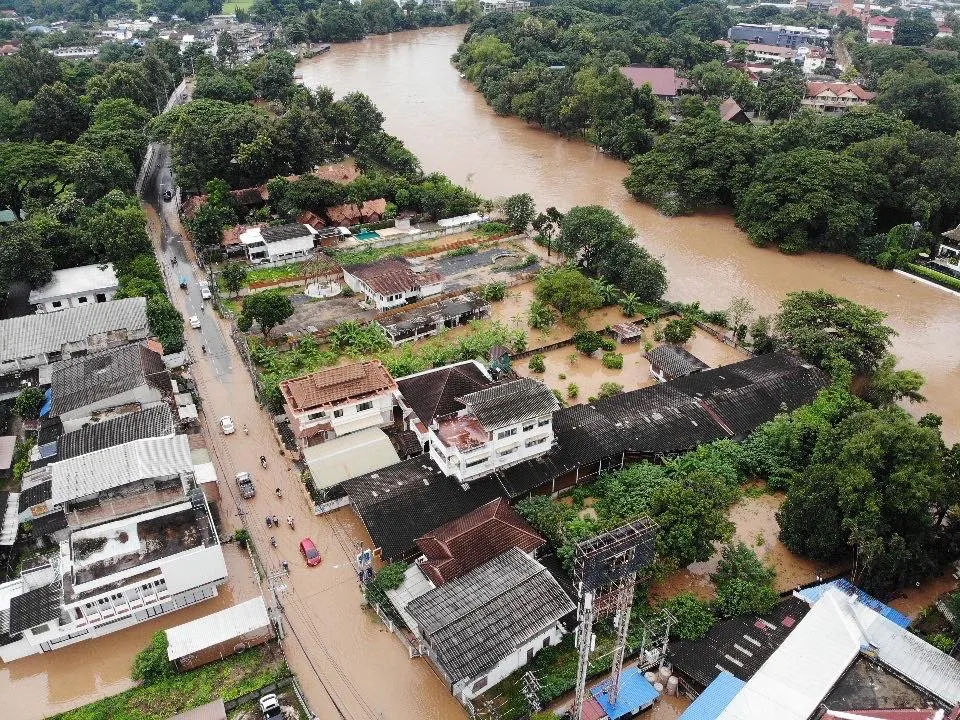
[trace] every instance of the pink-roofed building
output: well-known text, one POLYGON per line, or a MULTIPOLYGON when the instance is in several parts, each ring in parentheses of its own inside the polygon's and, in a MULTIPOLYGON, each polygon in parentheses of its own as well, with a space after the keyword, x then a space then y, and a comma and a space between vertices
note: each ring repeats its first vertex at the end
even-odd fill
POLYGON ((938 28, 937 37, 952 37, 954 33, 952 28, 950 26, 943 23, 939 23, 938 28))
POLYGON ((654 95, 663 100, 670 100, 690 89, 689 82, 684 78, 678 77, 675 68, 656 68, 629 66, 620 68, 621 73, 631 81, 636 88, 641 88, 645 85, 649 85, 654 95))
POLYGON ((892 33, 899 20, 898 18, 883 16, 875 16, 870 18, 867 27, 867 31, 886 31, 892 33))
POLYGON ((810 107, 827 113, 840 113, 852 107, 865 105, 877 97, 876 93, 864 90, 861 86, 855 83, 843 83, 807 82, 806 87, 806 95, 802 102, 804 106, 810 107))
POLYGON ((868 33, 867 40, 869 44, 889 45, 893 45, 893 32, 884 30, 873 30, 868 33))

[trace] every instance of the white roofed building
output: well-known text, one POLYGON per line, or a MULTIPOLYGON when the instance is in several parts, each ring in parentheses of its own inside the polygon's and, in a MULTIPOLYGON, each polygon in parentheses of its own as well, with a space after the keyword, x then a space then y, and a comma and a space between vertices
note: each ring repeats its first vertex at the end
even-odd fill
POLYGON ((268 227, 253 227, 240 234, 239 239, 245 250, 249 261, 255 264, 282 264, 304 259, 313 252, 315 231, 308 225, 296 223, 287 225, 268 227))
POLYGON ((37 312, 53 312, 86 304, 103 303, 113 299, 118 290, 118 280, 112 263, 96 265, 90 265, 55 271, 50 282, 39 288, 30 291, 29 303, 34 306, 37 312))

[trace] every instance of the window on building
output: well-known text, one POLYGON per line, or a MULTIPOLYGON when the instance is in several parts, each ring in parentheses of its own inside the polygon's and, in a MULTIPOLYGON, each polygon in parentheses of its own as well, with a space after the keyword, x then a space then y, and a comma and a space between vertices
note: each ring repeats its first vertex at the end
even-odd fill
POLYGON ((531 423, 530 424, 524 425, 523 428, 523 432, 528 432, 534 429, 534 425, 535 424, 531 423))
POLYGON ((512 447, 510 448, 499 452, 499 457, 503 457, 511 454, 517 451, 517 447, 512 447))
POLYGON ((536 647, 530 647, 527 651, 527 661, 528 663, 532 661, 536 651, 536 647))
POLYGON ((473 691, 477 692, 483 689, 487 684, 488 680, 488 676, 484 676, 479 679, 473 684, 473 691))
POLYGON ((373 407, 373 401, 367 401, 357 405, 357 411, 360 412, 372 409, 373 407))
POLYGON ((548 635, 544 637, 541 645, 541 649, 548 647, 550 644, 550 636, 548 635))
POLYGON ((62 301, 57 300, 59 301, 52 301, 52 304, 51 302, 53 308, 61 308, 62 306, 62 301))
POLYGON ((84 296, 82 296, 77 299, 78 304, 83 304, 88 302, 88 298, 84 296))
POLYGON ((534 439, 526 441, 525 446, 528 448, 536 446, 542 444, 546 442, 546 438, 537 438, 539 439, 534 439))
POLYGON ((517 434, 517 429, 518 428, 514 427, 509 429, 498 432, 497 437, 499 439, 503 439, 511 436, 517 434))
POLYGON ((471 468, 486 462, 490 458, 486 457, 481 458, 467 462, 465 465, 466 468, 471 468))
POLYGON ((95 297, 97 303, 102 303, 107 301, 106 294, 102 293, 97 293, 95 297))
POLYGON ((312 420, 321 419, 326 417, 326 411, 317 411, 307 415, 307 420, 312 420))
POLYGON ((75 615, 75 619, 79 620, 83 618, 82 610, 78 607, 74 609, 75 615))
POLYGON ((545 419, 541 419, 537 422, 538 427, 543 427, 550 424, 550 419, 548 418, 543 418, 545 419))
POLYGON ((338 418, 342 417, 344 413, 343 409, 336 409, 338 410, 334 410, 333 415, 334 418, 338 418))

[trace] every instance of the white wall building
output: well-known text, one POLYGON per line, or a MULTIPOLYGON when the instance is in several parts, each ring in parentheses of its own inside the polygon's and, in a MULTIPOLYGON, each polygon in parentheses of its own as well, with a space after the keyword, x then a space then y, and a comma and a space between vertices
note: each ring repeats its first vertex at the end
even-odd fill
POLYGON ((283 264, 300 260, 310 256, 313 252, 315 231, 306 224, 295 223, 281 226, 251 228, 240 234, 239 238, 246 252, 249 261, 254 264, 283 264))
POLYGON ((285 381, 280 384, 287 416, 294 434, 300 444, 306 446, 369 428, 392 424, 397 384, 381 361, 369 361, 350 365, 325 369, 309 375, 285 381))
POLYGON ((103 303, 113 299, 118 289, 118 281, 112 263, 101 265, 91 265, 55 271, 50 282, 45 285, 30 292, 29 301, 38 313, 57 311, 86 304, 103 303))
POLYGON ((442 293, 443 289, 442 275, 434 271, 429 271, 421 266, 415 267, 405 260, 389 258, 370 263, 348 267, 343 270, 344 280, 351 289, 366 296, 369 302, 381 311, 400 306, 442 293))
POLYGON ((0 631, 11 640, 0 648, 0 659, 7 662, 33 654, 50 651, 91 638, 98 637, 216 596, 218 586, 226 581, 227 571, 220 543, 202 490, 192 490, 187 500, 133 515, 74 530, 47 565, 23 573, 19 579, 0 585, 0 631))
POLYGON ((457 398, 462 408, 455 412, 436 417, 427 425, 414 421, 409 424, 422 444, 427 445, 429 454, 445 474, 464 483, 549 451, 554 439, 552 415, 560 406, 551 390, 543 384, 527 377, 516 380, 473 392, 457 398))

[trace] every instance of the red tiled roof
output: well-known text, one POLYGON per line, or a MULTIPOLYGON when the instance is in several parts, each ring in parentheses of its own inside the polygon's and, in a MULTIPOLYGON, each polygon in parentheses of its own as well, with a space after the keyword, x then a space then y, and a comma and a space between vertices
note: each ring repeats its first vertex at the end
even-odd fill
POLYGON ((837 96, 841 96, 851 93, 859 99, 865 101, 873 100, 878 94, 865 90, 856 83, 841 83, 807 82, 806 97, 815 97, 828 90, 837 96))
POLYGON ((721 119, 727 121, 734 117, 743 111, 741 107, 733 98, 728 98, 719 106, 719 111, 721 119))
POLYGON ((379 361, 369 361, 344 366, 329 368, 305 376, 280 382, 280 389, 287 403, 296 411, 305 411, 320 407, 336 405, 348 400, 356 400, 366 396, 396 388, 396 383, 384 365, 379 361))
POLYGON ((582 715, 583 720, 603 720, 608 717, 606 712, 597 700, 591 695, 584 700, 582 715))
POLYGON ((361 220, 361 210, 357 205, 351 204, 344 204, 325 209, 325 213, 330 220, 334 225, 344 225, 346 226, 358 224, 361 220))
POLYGON ((631 81, 635 87, 640 88, 645 84, 649 84, 654 95, 666 97, 673 97, 677 95, 678 90, 686 87, 685 81, 677 76, 675 68, 657 68, 628 66, 620 68, 621 73, 631 81))
POLYGON ((326 227, 326 222, 321 217, 310 211, 305 211, 298 216, 297 221, 300 223, 308 225, 317 230, 322 229, 326 227))
POLYGON ((229 193, 239 205, 255 205, 269 200, 269 192, 265 184, 260 186, 233 190, 229 193))
POLYGON ((871 17, 869 21, 869 25, 876 25, 886 27, 893 29, 898 22, 898 18, 882 16, 871 17))
POLYGON ((363 203, 361 207, 361 215, 365 218, 367 218, 374 214, 381 215, 386 211, 386 201, 383 197, 378 199, 370 200, 363 203))
POLYGON ((461 576, 512 548, 516 548, 529 553, 545 544, 545 540, 502 498, 498 498, 416 540, 417 544, 428 560, 419 566, 426 576, 438 586, 461 576))

